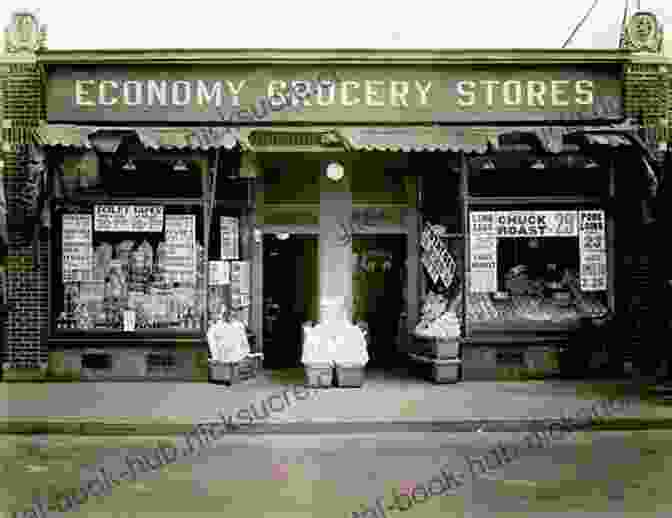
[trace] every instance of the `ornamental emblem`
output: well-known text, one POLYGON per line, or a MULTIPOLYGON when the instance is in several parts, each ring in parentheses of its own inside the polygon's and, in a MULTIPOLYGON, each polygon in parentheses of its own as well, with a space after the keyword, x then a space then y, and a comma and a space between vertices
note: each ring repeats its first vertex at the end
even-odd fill
POLYGON ((33 13, 29 11, 17 11, 12 14, 12 22, 5 28, 6 44, 6 49, 8 53, 26 52, 36 52, 44 47, 46 40, 46 26, 40 25, 37 16, 33 13))
POLYGON ((637 12, 631 18, 627 25, 625 39, 626 47, 637 51, 660 52, 662 48, 663 34, 663 29, 661 25, 654 14, 649 12, 637 12))

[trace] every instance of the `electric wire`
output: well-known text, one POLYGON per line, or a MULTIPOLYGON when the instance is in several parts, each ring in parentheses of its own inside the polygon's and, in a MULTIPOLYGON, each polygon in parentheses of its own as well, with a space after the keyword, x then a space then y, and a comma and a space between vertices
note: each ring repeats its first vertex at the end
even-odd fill
POLYGON ((575 35, 590 15, 597 4, 599 0, 594 0, 592 5, 586 14, 583 18, 577 25, 572 32, 569 37, 562 46, 563 49, 569 44, 575 35))

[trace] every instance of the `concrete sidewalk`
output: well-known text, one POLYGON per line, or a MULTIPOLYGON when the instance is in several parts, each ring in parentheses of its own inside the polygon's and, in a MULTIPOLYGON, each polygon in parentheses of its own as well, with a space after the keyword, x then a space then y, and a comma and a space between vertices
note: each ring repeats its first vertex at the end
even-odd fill
MULTIPOLYGON (((616 397, 635 390, 629 381, 595 381, 463 382, 452 385, 436 385, 401 373, 368 373, 364 387, 357 389, 321 388, 312 399, 297 401, 283 411, 271 412, 269 418, 233 433, 364 433, 380 431, 519 431, 539 427, 551 420, 574 415, 606 396, 616 397)), ((291 382, 283 383, 271 374, 263 374, 258 378, 229 387, 203 383, 154 382, 0 383, 0 433, 55 433, 129 435, 152 435, 173 434, 189 430, 197 423, 222 421, 217 414, 234 415, 240 409, 254 405, 260 413, 262 402, 272 395, 281 393, 291 382)), ((598 429, 672 428, 672 407, 645 401, 605 420, 598 420, 593 426, 598 429)))

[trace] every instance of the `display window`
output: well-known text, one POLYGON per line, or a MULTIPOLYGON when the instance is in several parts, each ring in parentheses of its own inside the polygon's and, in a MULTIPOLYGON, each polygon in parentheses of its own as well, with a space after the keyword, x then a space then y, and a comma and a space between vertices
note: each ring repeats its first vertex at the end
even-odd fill
POLYGON ((576 147, 566 146, 567 151, 551 156, 546 154, 536 153, 531 148, 524 146, 511 146, 507 149, 490 156, 477 157, 470 160, 469 191, 470 196, 497 197, 523 197, 568 196, 580 195, 585 196, 603 196, 608 194, 609 162, 597 154, 593 155, 572 151, 576 147), (577 184, 581 186, 580 193, 577 189, 577 184))
POLYGON ((173 197, 177 194, 182 198, 198 198, 202 196, 203 188, 203 177, 205 170, 201 161, 189 156, 181 154, 169 155, 165 153, 161 159, 147 154, 126 154, 122 152, 111 156, 107 156, 100 160, 101 190, 108 194, 133 197, 162 197, 166 198, 173 197))
POLYGON ((200 204, 104 203, 89 203, 85 205, 67 205, 55 210, 54 270, 53 313, 56 317, 53 325, 57 332, 79 331, 96 332, 147 332, 162 330, 200 331, 203 311, 205 266, 202 209, 200 204))
POLYGON ((469 265, 466 317, 469 323, 475 327, 511 323, 572 324, 583 318, 604 316, 608 310, 608 281, 605 210, 594 208, 577 209, 568 208, 545 210, 470 210, 469 265))

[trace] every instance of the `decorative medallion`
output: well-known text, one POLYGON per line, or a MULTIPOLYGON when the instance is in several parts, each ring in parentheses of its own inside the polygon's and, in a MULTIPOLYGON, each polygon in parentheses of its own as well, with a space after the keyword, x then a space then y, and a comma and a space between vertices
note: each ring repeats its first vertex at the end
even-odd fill
POLYGON ((636 51, 660 53, 662 48, 663 34, 663 28, 654 14, 649 12, 636 12, 630 19, 626 27, 625 42, 625 47, 636 51))
POLYGON ((6 42, 6 49, 8 53, 29 52, 35 52, 45 47, 46 39, 46 25, 40 25, 36 14, 26 10, 22 10, 13 12, 11 23, 5 28, 6 42))

